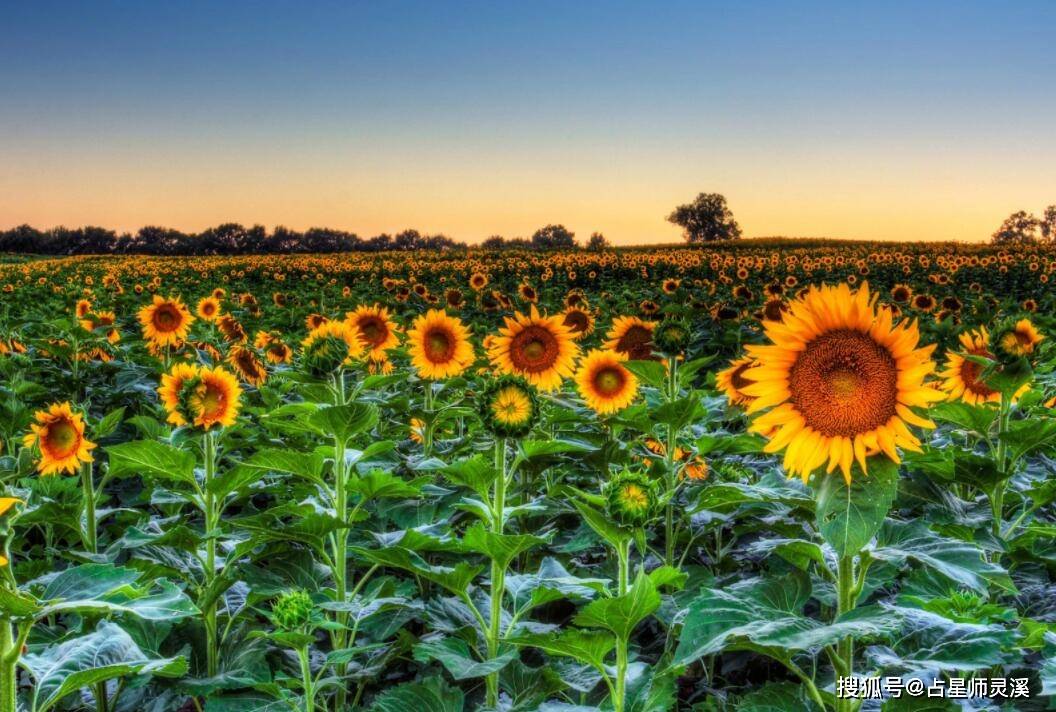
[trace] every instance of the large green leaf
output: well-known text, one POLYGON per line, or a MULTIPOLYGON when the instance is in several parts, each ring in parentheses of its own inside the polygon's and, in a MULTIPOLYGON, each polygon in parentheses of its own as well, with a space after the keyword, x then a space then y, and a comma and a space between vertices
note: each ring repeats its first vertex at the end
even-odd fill
POLYGON ((897 494, 898 484, 898 466, 885 457, 877 456, 868 461, 868 474, 863 474, 856 463, 852 470, 852 481, 849 487, 838 473, 818 476, 816 516, 820 532, 826 541, 841 556, 853 556, 868 544, 879 530, 897 494))
POLYGON ((472 581, 484 570, 484 566, 472 565, 462 560, 453 567, 436 566, 429 564, 417 554, 401 547, 394 546, 386 549, 377 549, 351 548, 351 553, 373 563, 383 566, 405 570, 439 585, 457 595, 465 595, 472 581))
POLYGON ((465 549, 484 555, 498 562, 500 566, 504 569, 519 555, 536 547, 547 543, 547 540, 536 536, 524 534, 502 534, 491 531, 478 521, 466 531, 462 539, 462 543, 465 549))
POLYGON ((629 591, 625 595, 609 598, 598 598, 583 608, 574 620, 575 624, 585 627, 606 629, 622 640, 629 640, 636 626, 651 615, 660 607, 661 598, 651 578, 640 571, 629 591))
POLYGON ((877 538, 877 546, 871 553, 873 558, 901 566, 909 559, 929 568, 949 579, 958 587, 965 587, 985 594, 991 584, 996 584, 1010 592, 1015 592, 1015 588, 1006 571, 997 564, 988 562, 983 551, 979 547, 960 540, 941 536, 935 533, 923 521, 899 522, 888 520, 884 524, 877 538))
POLYGON ((509 649, 495 658, 481 661, 475 659, 468 645, 464 640, 454 637, 447 637, 434 641, 428 641, 417 644, 414 649, 415 658, 424 662, 431 660, 438 660, 455 680, 462 680, 483 677, 500 670, 517 658, 517 649, 509 649))
POLYGON ((464 708, 464 696, 461 690, 456 687, 450 687, 442 678, 432 677, 419 682, 405 683, 389 689, 378 696, 371 707, 371 712, 461 712, 464 708))
POLYGON ((210 491, 222 495, 249 485, 257 481, 269 472, 273 472, 301 477, 316 483, 322 483, 323 459, 317 455, 309 455, 290 450, 272 449, 268 448, 256 453, 246 461, 240 463, 208 484, 210 491))
POLYGON ((568 629, 554 634, 523 634, 511 640, 515 644, 537 648, 551 655, 572 658, 601 671, 606 670, 606 658, 616 647, 616 638, 607 632, 595 630, 568 629))
POLYGON ((871 663, 884 670, 912 673, 924 671, 963 672, 985 669, 1006 664, 1018 659, 1021 654, 1015 650, 1017 633, 1001 624, 977 624, 957 622, 933 613, 917 609, 888 606, 889 610, 902 620, 901 633, 896 636, 892 647, 875 646, 869 650, 871 663))
POLYGON ((374 405, 361 403, 350 403, 345 405, 324 407, 317 410, 310 415, 307 420, 308 424, 319 433, 346 442, 352 437, 373 428, 378 423, 378 411, 374 405))
POLYGON ((148 480, 152 478, 183 484, 193 484, 195 480, 194 470, 196 458, 193 452, 181 449, 152 440, 141 440, 111 446, 106 449, 109 459, 109 475, 116 477, 122 477, 139 475, 148 480))
POLYGON ((187 661, 182 657, 150 659, 120 626, 108 621, 101 621, 94 632, 84 636, 67 640, 38 653, 23 654, 22 661, 34 680, 31 702, 32 712, 44 712, 54 706, 64 697, 82 688, 111 679, 139 674, 148 674, 176 677, 186 673, 187 661))

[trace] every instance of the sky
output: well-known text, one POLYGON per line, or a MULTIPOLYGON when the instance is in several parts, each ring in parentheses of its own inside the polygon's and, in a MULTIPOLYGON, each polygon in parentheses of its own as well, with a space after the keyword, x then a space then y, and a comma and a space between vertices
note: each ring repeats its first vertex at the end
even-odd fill
POLYGON ((618 245, 678 241, 679 229, 664 220, 673 207, 704 191, 724 193, 746 236, 800 236, 903 240, 986 240, 1008 213, 1056 204, 1056 2, 591 2, 302 2, 286 1, 0 2, 0 228, 98 225, 122 231, 155 224, 194 232, 222 222, 347 229, 365 236, 411 228, 476 243, 489 235, 526 236, 547 223, 563 223, 583 239, 598 230, 618 245))

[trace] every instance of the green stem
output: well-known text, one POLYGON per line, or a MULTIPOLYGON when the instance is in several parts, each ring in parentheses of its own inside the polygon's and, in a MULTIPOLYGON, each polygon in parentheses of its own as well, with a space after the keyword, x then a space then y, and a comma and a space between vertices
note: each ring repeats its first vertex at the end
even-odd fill
POLYGON ((309 653, 307 647, 301 647, 297 651, 300 664, 300 668, 304 693, 304 708, 305 712, 314 712, 315 708, 314 699, 314 682, 311 674, 309 653))
MULTIPOLYGON (((853 555, 846 555, 839 558, 837 577, 837 618, 853 611, 856 606, 854 560, 853 555)), ((854 663, 854 641, 853 636, 848 636, 839 642, 837 652, 838 656, 842 661, 846 677, 853 677, 854 663)), ((850 711, 854 709, 854 700, 837 698, 836 703, 837 712, 850 711)))
MULTIPOLYGON (((347 584, 348 557, 347 546, 348 530, 341 526, 331 535, 332 549, 332 572, 335 588, 335 600, 340 603, 346 602, 348 597, 347 584)), ((334 503, 335 517, 343 523, 349 519, 347 491, 346 444, 342 438, 334 438, 334 503)), ((347 612, 336 612, 334 617, 339 626, 331 634, 331 644, 334 651, 347 647, 347 612)), ((342 663, 335 666, 335 673, 338 677, 339 681, 335 698, 335 710, 343 710, 346 704, 347 692, 343 679, 347 671, 347 664, 342 663)), ((347 396, 345 386, 344 370, 342 368, 334 377, 335 406, 345 405, 347 396)))
MULTIPOLYGON (((623 712, 625 705, 629 641, 621 636, 617 636, 616 647, 616 672, 614 687, 613 705, 615 712, 623 712)), ((619 566, 618 577, 617 596, 626 596, 630 587, 630 553, 631 539, 622 540, 617 548, 618 568, 619 566)))
POLYGON ((86 462, 81 464, 80 471, 84 512, 84 528, 82 538, 83 543, 87 551, 91 553, 97 553, 96 514, 95 492, 92 477, 92 462, 86 462))
POLYGON ((990 498, 992 510, 992 531, 995 537, 1000 539, 1003 521, 1003 505, 1008 475, 1008 466, 1007 445, 1002 436, 1007 431, 1010 411, 1010 403, 1008 398, 1002 394, 999 408, 998 429, 996 452, 996 458, 999 475, 998 481, 990 498))
MULTIPOLYGON (((678 483, 675 464, 675 450, 677 443, 677 430, 670 424, 667 428, 667 439, 665 451, 665 474, 667 490, 667 502, 665 510, 665 552, 664 563, 669 566, 675 566, 675 541, 676 537, 674 524, 675 510, 675 493, 678 483)), ((677 368, 677 360, 674 356, 667 361, 669 375, 667 401, 672 401, 676 399, 678 394, 677 368)))
MULTIPOLYGON (((502 637, 501 624, 501 617, 505 584, 505 566, 493 558, 491 564, 491 592, 487 646, 488 660, 498 657, 502 637)), ((504 529, 507 470, 506 463, 506 440, 500 437, 495 444, 495 467, 497 475, 495 479, 492 508, 492 531, 500 536, 504 529)), ((493 672, 486 677, 486 702, 488 708, 494 709, 498 707, 499 683, 499 672, 493 672)))
MULTIPOLYGON (((205 475, 204 498, 205 508, 205 532, 207 537, 206 546, 205 589, 211 592, 216 574, 216 543, 215 530, 218 525, 216 498, 210 485, 215 476, 216 443, 212 431, 206 431, 203 437, 203 444, 205 475)), ((217 604, 215 597, 203 611, 206 634, 207 677, 218 675, 217 604)))
POLYGON ((0 712, 17 712, 17 664, 21 651, 16 648, 16 642, 13 635, 11 621, 5 618, 0 621, 0 712))

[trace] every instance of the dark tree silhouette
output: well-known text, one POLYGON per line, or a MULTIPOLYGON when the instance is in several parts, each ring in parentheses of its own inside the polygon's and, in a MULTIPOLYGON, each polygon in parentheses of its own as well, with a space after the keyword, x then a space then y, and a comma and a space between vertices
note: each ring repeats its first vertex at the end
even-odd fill
POLYGON ((599 232, 593 232, 587 242, 586 249, 593 251, 600 252, 610 247, 609 241, 605 238, 603 234, 599 232))
POLYGON ((1036 242, 1041 221, 1033 215, 1021 210, 1009 216, 992 236, 991 240, 993 244, 1019 244, 1036 242))
POLYGON ((541 249, 558 249, 575 247, 574 233, 570 231, 562 225, 558 224, 550 224, 536 231, 531 238, 531 242, 532 246, 541 249))
POLYGON ((716 193, 700 193, 693 202, 678 206, 667 218, 668 221, 683 228, 685 240, 690 243, 696 243, 740 238, 742 233, 726 203, 724 196, 716 193))
POLYGON ((1049 242, 1056 242, 1056 204, 1047 207, 1044 211, 1042 217, 1039 222, 1039 229, 1042 239, 1049 242))

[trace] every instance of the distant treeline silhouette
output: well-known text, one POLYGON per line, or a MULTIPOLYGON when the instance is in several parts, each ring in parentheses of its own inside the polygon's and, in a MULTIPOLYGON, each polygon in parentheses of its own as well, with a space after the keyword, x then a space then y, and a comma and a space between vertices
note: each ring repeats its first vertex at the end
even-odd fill
MULTIPOLYGON (((225 223, 198 233, 187 233, 164 227, 146 226, 133 233, 120 233, 101 227, 90 226, 74 229, 59 227, 43 230, 24 225, 0 232, 0 252, 27 254, 61 255, 117 254, 170 255, 228 255, 365 252, 468 249, 468 245, 443 235, 425 235, 412 228, 393 235, 384 234, 364 239, 352 232, 327 228, 311 228, 302 232, 279 226, 270 231, 260 225, 246 227, 237 223, 225 223)), ((481 246, 487 249, 547 249, 576 247, 573 233, 561 225, 546 225, 528 238, 505 239, 500 236, 491 236, 481 246)), ((586 248, 596 250, 608 247, 608 243, 600 233, 593 233, 586 248)))

